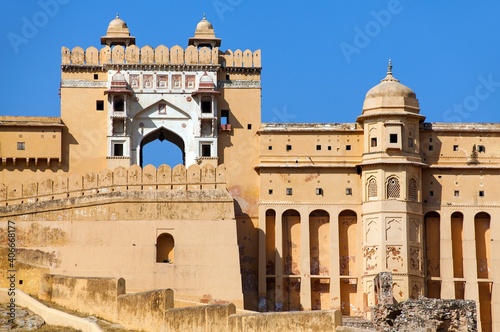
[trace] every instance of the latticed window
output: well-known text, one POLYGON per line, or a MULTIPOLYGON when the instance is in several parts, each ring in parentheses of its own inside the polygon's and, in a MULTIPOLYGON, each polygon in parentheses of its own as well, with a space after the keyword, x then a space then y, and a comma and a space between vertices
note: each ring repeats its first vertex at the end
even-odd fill
POLYGON ((413 201, 417 201, 418 199, 417 181, 416 180, 412 178, 413 179, 410 179, 408 186, 408 199, 413 201))
POLYGON ((400 186, 399 181, 396 177, 392 177, 388 179, 387 186, 387 198, 399 198, 400 196, 400 186))
POLYGON ((369 181, 368 186, 368 198, 371 200, 373 200, 377 198, 377 182, 375 178, 371 178, 369 181))

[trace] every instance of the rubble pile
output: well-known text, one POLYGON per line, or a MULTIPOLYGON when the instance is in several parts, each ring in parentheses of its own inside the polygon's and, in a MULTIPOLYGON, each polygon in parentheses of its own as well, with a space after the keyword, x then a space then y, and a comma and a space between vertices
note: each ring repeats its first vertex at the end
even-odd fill
POLYGON ((373 314, 372 319, 377 331, 392 332, 421 332, 438 332, 442 331, 465 332, 477 332, 477 321, 475 301, 466 300, 431 299, 423 297, 415 300, 411 299, 406 301, 395 304, 380 304, 373 308, 373 314))

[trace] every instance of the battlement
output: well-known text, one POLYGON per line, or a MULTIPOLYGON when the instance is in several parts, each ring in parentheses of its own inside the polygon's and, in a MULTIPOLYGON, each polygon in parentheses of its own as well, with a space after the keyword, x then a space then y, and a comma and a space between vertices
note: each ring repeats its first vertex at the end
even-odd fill
POLYGON ((131 45, 127 47, 119 45, 113 47, 105 46, 99 50, 93 46, 89 47, 85 50, 78 46, 74 47, 71 51, 68 47, 62 47, 62 66, 91 66, 119 64, 150 65, 214 65, 233 68, 248 68, 261 69, 261 49, 254 52, 247 50, 243 51, 239 49, 235 51, 229 50, 223 52, 216 48, 211 49, 207 47, 202 47, 199 49, 192 45, 189 46, 185 49, 177 45, 170 48, 170 49, 163 45, 158 46, 154 49, 150 46, 145 46, 141 48, 135 45, 131 45))
POLYGON ((92 172, 81 175, 61 176, 52 177, 36 182, 21 183, 17 180, 7 184, 0 184, 0 205, 7 206, 86 196, 104 193, 134 191, 186 191, 226 189, 225 180, 225 165, 214 166, 207 163, 201 167, 195 164, 187 168, 182 165, 178 165, 173 168, 167 165, 162 165, 157 169, 152 165, 148 165, 143 168, 137 165, 133 165, 128 168, 118 167, 113 170, 105 169, 97 173, 92 172))

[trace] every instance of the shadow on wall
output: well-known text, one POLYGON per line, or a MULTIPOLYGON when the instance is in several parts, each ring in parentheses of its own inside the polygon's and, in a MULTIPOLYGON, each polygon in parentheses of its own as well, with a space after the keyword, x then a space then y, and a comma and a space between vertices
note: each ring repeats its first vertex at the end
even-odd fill
POLYGON ((258 240, 256 243, 254 239, 259 239, 258 228, 255 227, 253 222, 249 215, 242 212, 242 208, 236 199, 234 199, 234 207, 236 223, 238 246, 240 262, 240 269, 244 304, 244 308, 247 310, 257 311, 258 305, 258 240))

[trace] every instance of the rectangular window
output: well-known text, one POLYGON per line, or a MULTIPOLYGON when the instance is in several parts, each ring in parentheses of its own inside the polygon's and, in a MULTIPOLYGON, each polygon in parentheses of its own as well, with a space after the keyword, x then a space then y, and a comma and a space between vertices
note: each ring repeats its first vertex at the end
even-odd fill
POLYGON ((432 142, 433 140, 431 136, 429 139, 429 142, 432 142))
POLYGON ((323 189, 321 188, 316 188, 316 195, 323 195, 323 189))
POLYGON ((433 145, 429 145, 429 151, 433 151, 433 145))
POLYGON ((453 145, 453 151, 459 151, 459 146, 457 145, 453 145))
POLYGON ((286 151, 288 151, 292 150, 292 145, 286 145, 286 151))
POLYGON ((114 143, 113 146, 113 156, 123 156, 124 151, 123 144, 124 143, 114 143))
POLYGON ((211 155, 211 145, 209 144, 202 144, 202 156, 205 157, 210 157, 211 155))
POLYGON ((329 145, 327 149, 330 151, 332 150, 332 147, 330 146, 329 145))
POLYGON ((268 192, 269 195, 272 195, 273 193, 273 189, 269 189, 268 192))
POLYGON ((221 124, 229 124, 229 110, 221 110, 221 124))
POLYGON ((123 134, 124 132, 124 120, 122 119, 113 119, 113 134, 123 134))
POLYGON ((414 146, 414 142, 413 138, 409 137, 411 138, 408 138, 408 147, 413 148, 414 146))
POLYGON ((390 134, 390 143, 398 143, 398 135, 396 134, 390 134))
POLYGON ((272 146, 268 146, 268 150, 272 150, 272 146))
POLYGON ((352 188, 346 188, 345 192, 347 196, 348 195, 352 195, 352 188))
POLYGON ((116 95, 118 96, 114 96, 113 101, 113 110, 116 112, 123 112, 124 110, 124 97, 120 95, 116 95))
POLYGON ((25 142, 17 142, 17 150, 25 150, 25 142))
POLYGON ((102 100, 96 100, 96 110, 99 111, 103 111, 104 109, 104 101, 102 100))
POLYGON ((434 196, 434 192, 432 191, 430 191, 429 194, 429 196, 432 196, 430 197, 434 196))
POLYGON ((202 98, 201 105, 201 109, 202 113, 212 113, 212 105, 211 98, 202 98))
POLYGON ((371 147, 377 147, 377 138, 373 137, 375 138, 371 138, 371 147))
POLYGON ((292 188, 286 188, 286 195, 292 195, 293 193, 292 188))
POLYGON ((316 150, 321 150, 321 145, 316 145, 316 150))
POLYGON ((252 129, 252 124, 247 124, 247 129, 250 130, 252 129))
POLYGON ((485 196, 485 192, 483 191, 479 191, 479 197, 484 197, 485 196))
POLYGON ((455 190, 454 193, 454 197, 459 197, 460 195, 459 191, 457 190, 455 190))
POLYGON ((226 74, 226 80, 229 81, 230 79, 230 75, 228 74, 226 74))
POLYGON ((349 151, 351 150, 351 145, 346 145, 346 150, 349 151))
POLYGON ((98 80, 98 74, 94 74, 94 80, 98 80))
POLYGON ((485 152, 485 146, 483 145, 478 145, 477 147, 477 151, 480 152, 485 152))

